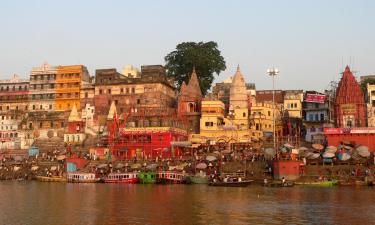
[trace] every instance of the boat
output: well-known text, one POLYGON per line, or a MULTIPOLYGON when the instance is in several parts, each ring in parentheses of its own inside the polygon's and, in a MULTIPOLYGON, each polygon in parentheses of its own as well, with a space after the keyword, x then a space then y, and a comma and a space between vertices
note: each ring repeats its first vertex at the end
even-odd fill
POLYGON ((139 181, 139 179, 136 172, 126 172, 124 173, 111 173, 109 174, 103 179, 104 183, 138 183, 139 181))
POLYGON ((326 181, 319 181, 303 182, 295 182, 295 184, 300 185, 313 186, 330 187, 335 186, 339 184, 338 180, 328 180, 326 181))
POLYGON ((50 176, 52 177, 46 176, 37 176, 34 178, 38 181, 45 182, 67 182, 67 179, 65 177, 61 176, 50 176))
POLYGON ((191 182, 189 183, 196 184, 205 184, 209 183, 209 179, 207 178, 210 178, 206 175, 201 173, 197 173, 197 174, 189 176, 186 178, 191 182))
POLYGON ((284 182, 286 183, 276 181, 272 181, 274 182, 270 182, 265 184, 262 184, 267 187, 293 187, 294 185, 294 183, 290 181, 284 182))
POLYGON ((139 183, 144 184, 152 184, 156 183, 156 173, 154 172, 140 172, 139 174, 138 172, 139 183))
POLYGON ((225 177, 222 181, 215 179, 214 179, 208 183, 210 187, 211 186, 216 186, 233 187, 245 187, 249 185, 254 181, 252 180, 242 180, 242 178, 232 177, 225 177))
POLYGON ((188 183, 187 174, 178 172, 165 171, 161 171, 156 174, 156 183, 161 184, 181 184, 188 183))
POLYGON ((100 178, 97 178, 95 174, 95 173, 76 172, 68 172, 67 174, 67 178, 68 182, 75 183, 95 183, 100 182, 100 178))

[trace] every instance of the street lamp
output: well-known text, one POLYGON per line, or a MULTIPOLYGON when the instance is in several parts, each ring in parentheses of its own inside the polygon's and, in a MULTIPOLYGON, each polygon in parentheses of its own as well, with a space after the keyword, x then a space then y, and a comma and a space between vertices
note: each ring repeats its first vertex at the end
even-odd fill
POLYGON ((267 74, 271 76, 272 76, 272 91, 273 97, 272 106, 273 124, 273 140, 275 152, 276 150, 276 143, 275 126, 275 80, 275 76, 278 75, 279 71, 277 68, 273 68, 271 69, 267 69, 267 74))

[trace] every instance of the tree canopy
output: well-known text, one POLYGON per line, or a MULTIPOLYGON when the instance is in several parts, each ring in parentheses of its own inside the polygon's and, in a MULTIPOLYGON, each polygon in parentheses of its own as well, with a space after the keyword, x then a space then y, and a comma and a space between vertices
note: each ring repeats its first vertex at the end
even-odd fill
POLYGON ((226 69, 225 61, 219 50, 216 42, 211 41, 206 43, 202 42, 184 42, 177 45, 175 50, 169 53, 165 58, 166 63, 167 75, 174 78, 177 87, 179 89, 184 80, 186 84, 189 80, 193 68, 194 66, 199 80, 202 93, 205 95, 210 88, 214 79, 214 73, 218 74, 226 69))

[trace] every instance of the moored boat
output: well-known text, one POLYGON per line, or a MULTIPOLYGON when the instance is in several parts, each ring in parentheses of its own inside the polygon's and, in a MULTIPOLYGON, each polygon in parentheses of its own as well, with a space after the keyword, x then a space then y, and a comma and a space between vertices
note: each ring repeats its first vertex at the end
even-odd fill
POLYGON ((188 176, 187 179, 191 182, 189 183, 196 184, 205 184, 209 183, 209 181, 208 176, 199 174, 194 174, 196 175, 188 176))
POLYGON ((144 184, 151 184, 156 183, 156 173, 154 172, 140 172, 139 174, 138 172, 139 183, 144 184))
POLYGON ((242 180, 242 178, 238 178, 234 177, 235 178, 227 177, 222 180, 224 181, 220 181, 215 178, 210 182, 209 183, 210 186, 216 186, 233 187, 245 187, 249 185, 254 181, 252 180, 242 180))
POLYGON ((187 174, 178 172, 164 171, 160 171, 162 172, 158 172, 156 178, 156 183, 163 184, 181 184, 188 183, 187 174))
POLYGON ((68 173, 67 174, 67 178, 68 182, 75 183, 93 183, 100 182, 100 178, 97 178, 95 174, 96 173, 92 173, 76 172, 70 172, 68 173))
POLYGON ((139 179, 136 172, 127 172, 125 173, 111 173, 109 174, 103 179, 104 183, 138 183, 139 181, 139 179))
POLYGON ((295 182, 295 184, 300 185, 313 186, 330 187, 338 185, 340 183, 336 180, 332 180, 328 181, 328 180, 326 181, 319 181, 303 182, 295 182))
POLYGON ((50 176, 52 177, 44 176, 37 176, 34 178, 38 181, 45 182, 67 182, 67 179, 65 177, 61 176, 50 176))

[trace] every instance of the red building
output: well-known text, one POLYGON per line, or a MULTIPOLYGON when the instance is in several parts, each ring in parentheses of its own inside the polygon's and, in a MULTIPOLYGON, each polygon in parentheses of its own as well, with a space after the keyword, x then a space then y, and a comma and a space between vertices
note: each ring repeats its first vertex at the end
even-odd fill
POLYGON ((375 152, 375 128, 371 127, 359 127, 357 128, 325 128, 324 131, 324 135, 327 137, 328 145, 338 146, 342 142, 349 142, 353 144, 354 145, 364 145, 368 147, 371 152, 375 152))
POLYGON ((279 160, 273 162, 273 173, 274 179, 282 179, 283 177, 287 180, 296 180, 300 177, 301 167, 304 164, 300 161, 286 160, 279 160))
POLYGON ((125 158, 130 159, 135 158, 140 159, 149 158, 155 159, 156 157, 161 158, 176 158, 182 156, 183 153, 181 147, 175 146, 174 147, 173 143, 179 143, 186 142, 188 138, 187 131, 177 128, 167 127, 145 127, 141 128, 120 128, 120 132, 119 136, 115 142, 112 146, 112 152, 113 156, 120 158, 125 158))
POLYGON ((351 69, 347 66, 340 81, 336 91, 335 104, 335 121, 337 127, 362 127, 366 126, 366 106, 363 93, 358 83, 350 70, 351 69))

